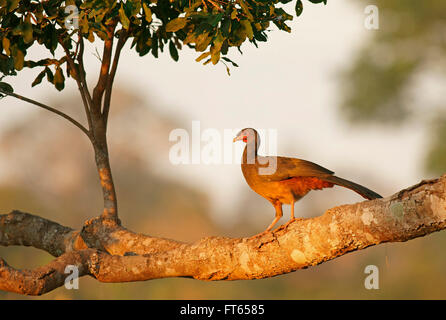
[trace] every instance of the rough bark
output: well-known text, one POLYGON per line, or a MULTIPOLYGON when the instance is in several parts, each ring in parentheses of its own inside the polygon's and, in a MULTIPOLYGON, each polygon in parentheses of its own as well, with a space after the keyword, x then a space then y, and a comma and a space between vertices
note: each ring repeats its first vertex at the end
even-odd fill
POLYGON ((0 259, 0 289, 23 294, 38 295, 48 292, 64 284, 65 266, 69 264, 79 266, 79 276, 89 275, 102 282, 116 282, 139 281, 170 277, 189 277, 202 280, 239 280, 271 277, 316 265, 354 251, 385 242, 405 241, 446 228, 446 175, 438 179, 421 182, 390 197, 332 208, 319 217, 296 221, 265 234, 252 238, 207 237, 191 244, 134 233, 106 219, 98 218, 87 221, 80 232, 48 220, 29 214, 16 211, 0 216, 0 246, 25 245, 42 249, 57 257, 48 265, 32 270, 18 270, 8 265, 4 260, 0 259))
POLYGON ((105 134, 105 127, 101 134, 102 135, 97 134, 97 140, 93 142, 94 146, 95 157, 96 165, 102 190, 104 203, 104 208, 101 218, 112 220, 119 224, 118 213, 118 209, 117 198, 110 165, 109 161, 109 157, 105 134))

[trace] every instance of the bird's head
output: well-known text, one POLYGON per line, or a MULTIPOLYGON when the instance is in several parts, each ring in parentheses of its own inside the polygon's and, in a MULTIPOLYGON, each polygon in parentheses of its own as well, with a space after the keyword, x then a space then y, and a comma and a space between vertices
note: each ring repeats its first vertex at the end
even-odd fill
POLYGON ((251 128, 246 128, 239 131, 239 132, 233 140, 233 142, 240 141, 242 141, 249 144, 251 142, 256 141, 256 144, 260 144, 258 143, 260 142, 259 135, 255 129, 251 128))

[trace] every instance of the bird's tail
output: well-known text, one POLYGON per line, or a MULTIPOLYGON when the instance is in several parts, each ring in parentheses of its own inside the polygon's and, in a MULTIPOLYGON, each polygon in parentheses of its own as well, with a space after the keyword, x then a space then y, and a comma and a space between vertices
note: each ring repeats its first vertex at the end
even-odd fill
POLYGON ((370 200, 380 198, 382 198, 382 196, 369 189, 365 187, 345 179, 333 175, 331 176, 325 177, 322 179, 326 181, 340 186, 345 187, 354 191, 359 194, 363 197, 370 200))

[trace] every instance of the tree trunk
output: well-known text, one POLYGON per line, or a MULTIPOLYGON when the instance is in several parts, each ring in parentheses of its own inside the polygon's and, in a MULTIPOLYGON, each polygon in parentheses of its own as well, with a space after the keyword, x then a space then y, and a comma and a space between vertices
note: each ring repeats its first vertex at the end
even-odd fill
POLYGON ((95 153, 95 158, 97 169, 99 174, 100 182, 102 188, 104 204, 103 212, 101 216, 102 218, 107 219, 118 221, 118 213, 117 200, 115 188, 110 165, 109 160, 109 156, 107 147, 96 147, 96 145, 94 149, 95 153))
POLYGON ((93 134, 92 142, 95 155, 95 160, 103 193, 104 207, 101 217, 103 219, 114 221, 119 224, 118 215, 117 198, 110 164, 106 133, 106 127, 103 119, 99 112, 98 116, 93 114, 93 124, 92 128, 93 134))

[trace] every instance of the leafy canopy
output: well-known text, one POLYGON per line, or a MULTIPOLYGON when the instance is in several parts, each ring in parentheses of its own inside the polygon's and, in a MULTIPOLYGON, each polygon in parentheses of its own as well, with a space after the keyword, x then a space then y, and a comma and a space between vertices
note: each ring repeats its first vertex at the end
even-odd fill
MULTIPOLYGON (((445 22, 446 1, 442 0, 419 1, 415 0, 377 0, 373 2, 379 9, 381 25, 378 31, 371 31, 372 35, 359 51, 357 56, 343 74, 341 111, 352 124, 367 124, 371 123, 394 126, 411 123, 423 124, 430 136, 425 159, 425 167, 428 172, 434 175, 446 173, 446 101, 427 101, 421 107, 414 94, 430 95, 418 86, 418 81, 433 73, 441 79, 446 79, 446 39, 444 30, 445 22)), ((365 0, 354 0, 355 4, 364 7, 371 1, 365 0)))
MULTIPOLYGON (((156 59, 168 46, 168 52, 176 62, 179 58, 179 50, 185 45, 201 53, 196 60, 214 64, 228 62, 238 66, 226 56, 230 47, 239 47, 247 40, 256 46, 258 42, 268 41, 266 32, 272 22, 278 29, 290 32, 290 27, 285 23, 293 18, 280 6, 293 0, 132 0, 122 1, 100 0, 35 1, 27 0, 0 0, 0 71, 5 75, 14 75, 25 67, 32 68, 38 67, 43 68, 31 85, 36 86, 45 78, 59 90, 64 88, 65 76, 75 77, 65 56, 59 59, 55 58, 55 51, 61 45, 74 59, 79 50, 78 46, 80 37, 93 43, 98 38, 104 41, 112 36, 118 38, 123 31, 132 42, 131 46, 142 56, 151 53, 156 59), (46 46, 52 56, 36 61, 27 59, 28 49, 35 43, 46 46), (78 29, 70 27, 77 22, 78 29), (62 71, 65 64, 66 72, 62 71), (67 25, 67 20, 73 23, 67 25)), ((296 15, 301 15, 303 6, 302 0, 295 0, 296 15)), ((7 91, 13 89, 1 82, 0 88, 7 91)), ((308 0, 314 3, 322 3, 326 4, 326 0, 308 0)))

